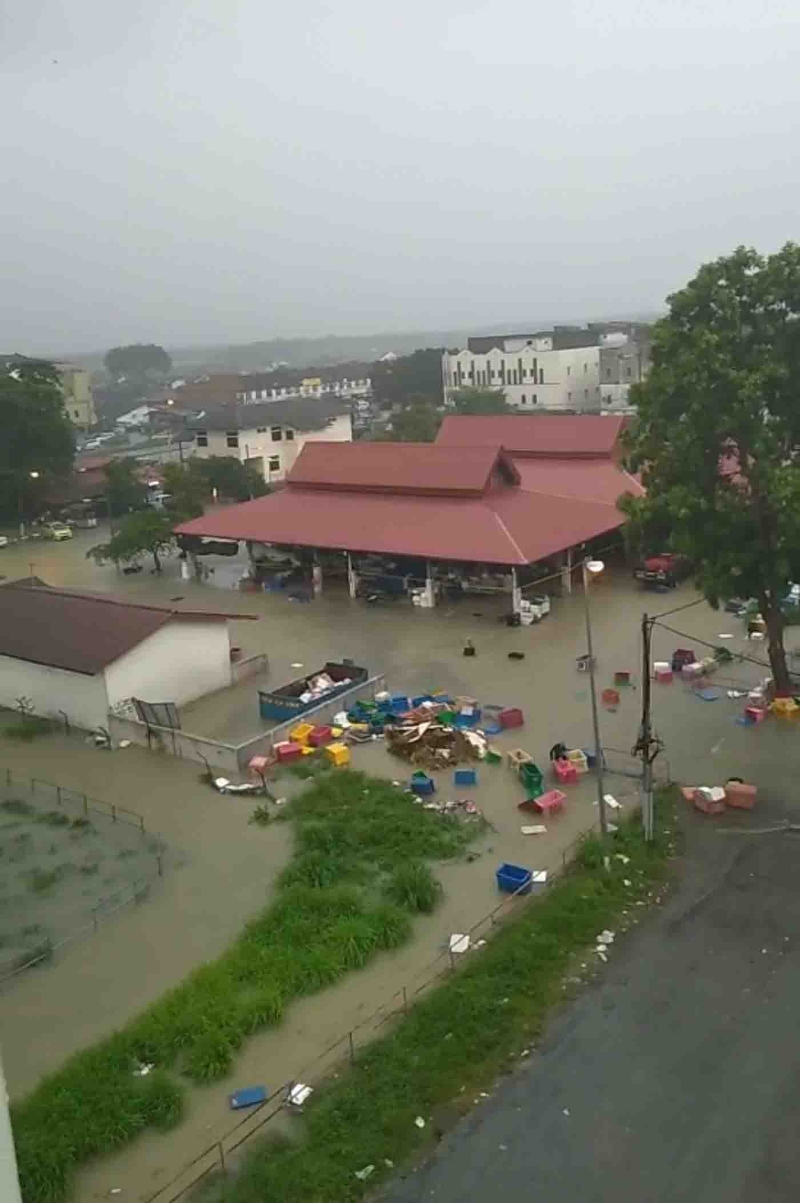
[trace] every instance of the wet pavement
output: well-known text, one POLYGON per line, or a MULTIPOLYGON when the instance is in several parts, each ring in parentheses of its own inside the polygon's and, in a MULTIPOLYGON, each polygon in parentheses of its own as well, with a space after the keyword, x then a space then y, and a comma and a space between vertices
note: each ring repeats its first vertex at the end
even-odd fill
POLYGON ((797 807, 773 804, 754 816, 734 816, 736 833, 686 811, 689 850, 677 892, 641 931, 617 938, 597 982, 551 1022, 535 1054, 444 1138, 433 1159, 382 1194, 383 1203, 488 1203, 497 1199, 545 1199, 553 1203, 673 1203, 677 1200, 708 1203, 793 1203, 800 1195, 800 1146, 795 1138, 800 1114, 800 1067, 796 1036, 800 989, 800 898, 796 886, 800 834, 745 834, 786 817, 798 819, 797 807))

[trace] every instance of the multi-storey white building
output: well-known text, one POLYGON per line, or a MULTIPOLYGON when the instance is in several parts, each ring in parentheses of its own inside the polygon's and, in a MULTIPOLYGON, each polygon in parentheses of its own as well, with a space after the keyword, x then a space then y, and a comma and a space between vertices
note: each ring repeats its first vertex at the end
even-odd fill
POLYGON ((232 456, 256 468, 268 483, 284 480, 306 442, 323 440, 327 442, 352 442, 352 425, 347 403, 339 398, 312 398, 281 401, 250 402, 210 406, 187 422, 187 430, 194 432, 193 454, 203 458, 214 456, 232 456))
POLYGON ((629 408, 629 385, 642 379, 646 368, 645 349, 625 332, 604 333, 599 330, 579 328, 572 332, 549 332, 470 339, 467 348, 443 354, 443 385, 445 401, 450 401, 457 390, 465 388, 493 389, 503 392, 509 405, 520 410, 623 412, 629 408), (583 345, 562 345, 570 342, 583 345))

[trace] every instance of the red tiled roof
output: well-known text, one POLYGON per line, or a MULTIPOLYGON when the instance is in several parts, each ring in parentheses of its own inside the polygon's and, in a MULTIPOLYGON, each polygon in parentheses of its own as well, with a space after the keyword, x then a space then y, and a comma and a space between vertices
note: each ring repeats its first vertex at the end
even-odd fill
POLYGON ((642 496, 646 493, 639 480, 620 467, 612 460, 603 458, 570 460, 556 457, 522 458, 514 460, 524 490, 548 495, 555 498, 580 499, 614 505, 623 493, 630 493, 636 496, 642 496))
POLYGON ((613 452, 626 421, 624 416, 541 414, 511 414, 494 416, 474 415, 448 415, 443 419, 435 445, 453 447, 500 446, 513 456, 565 456, 572 457, 601 456, 609 457, 613 452))
POLYGON ((422 495, 479 495, 489 487, 494 477, 501 483, 519 483, 516 470, 497 445, 455 448, 425 443, 400 443, 360 441, 351 443, 314 441, 306 443, 288 477, 289 487, 319 488, 351 491, 422 495))
MULTIPOLYGON (((179 534, 365 552, 512 565, 529 564, 623 525, 624 519, 613 501, 533 491, 526 487, 497 488, 480 495, 442 496, 384 494, 339 490, 307 489, 296 486, 189 521, 176 528, 179 534)), ((577 483, 586 464, 563 465, 562 488, 571 472, 577 483)))
POLYGON ((206 611, 182 611, 163 606, 133 603, 113 596, 31 585, 26 581, 12 581, 0 587, 0 655, 88 675, 97 673, 171 621, 223 621, 257 616, 206 611))

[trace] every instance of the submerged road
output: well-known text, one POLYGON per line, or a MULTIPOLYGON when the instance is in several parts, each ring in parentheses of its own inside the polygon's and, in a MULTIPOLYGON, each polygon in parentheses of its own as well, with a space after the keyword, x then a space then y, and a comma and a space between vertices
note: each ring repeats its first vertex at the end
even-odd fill
MULTIPOLYGON (((617 941, 601 980, 553 1021, 537 1053, 445 1137, 432 1160, 386 1190, 384 1203, 493 1203, 535 1199, 553 1203, 792 1203, 800 1199, 800 891, 800 835, 728 835, 700 818, 690 821, 690 848, 680 888, 653 921, 617 941)), ((748 827, 766 826, 764 811, 746 818, 748 827)))

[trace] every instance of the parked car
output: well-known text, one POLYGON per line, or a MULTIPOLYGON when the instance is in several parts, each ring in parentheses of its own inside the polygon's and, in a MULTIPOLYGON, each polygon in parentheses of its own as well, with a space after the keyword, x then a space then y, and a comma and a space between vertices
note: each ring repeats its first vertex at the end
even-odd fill
POLYGON ((73 538, 73 531, 71 527, 61 522, 45 523, 41 530, 42 537, 56 541, 68 540, 73 538))
POLYGON ((10 541, 9 537, 4 535, 0 535, 0 549, 9 545, 10 541))
POLYGON ((668 552, 663 552, 645 559, 643 563, 634 570, 634 578, 645 584, 662 584, 673 587, 691 574, 692 566, 688 558, 679 554, 668 552))

